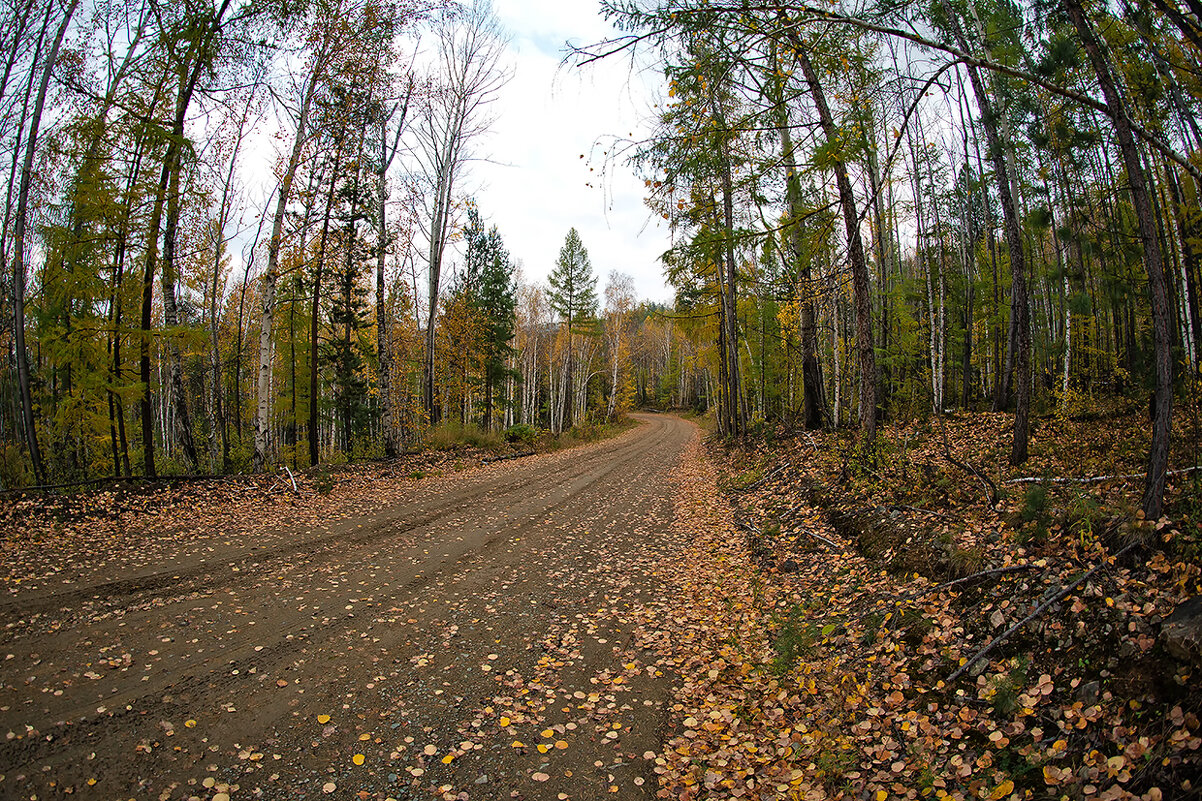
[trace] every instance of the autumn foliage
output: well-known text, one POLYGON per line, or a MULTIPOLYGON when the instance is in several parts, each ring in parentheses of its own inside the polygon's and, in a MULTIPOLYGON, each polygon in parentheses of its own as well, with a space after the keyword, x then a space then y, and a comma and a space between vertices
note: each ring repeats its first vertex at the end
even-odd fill
MULTIPOLYGON (((948 419, 945 433, 931 423, 888 426, 881 433, 888 457, 859 462, 845 439, 821 434, 769 439, 731 451, 709 448, 715 467, 695 453, 680 469, 685 493, 678 500, 678 534, 690 542, 679 573, 665 571, 663 600, 644 609, 649 643, 680 676, 675 709, 681 728, 657 761, 665 798, 1073 798, 1185 798, 1197 791, 1202 740, 1198 663, 1166 651, 1165 622, 1178 606, 1202 589, 1197 489, 1189 475, 1171 478, 1169 518, 1144 522, 1136 513, 1139 475, 1070 484, 1042 483, 1034 494, 1005 463, 1005 417, 948 419), (998 503, 991 506, 986 486, 947 456, 1001 483, 998 503)), ((1139 466, 1139 428, 1119 418, 1105 424, 1039 419, 1032 442, 1032 472, 1064 475, 1065 462, 1074 463, 1073 476, 1122 475, 1139 466)))

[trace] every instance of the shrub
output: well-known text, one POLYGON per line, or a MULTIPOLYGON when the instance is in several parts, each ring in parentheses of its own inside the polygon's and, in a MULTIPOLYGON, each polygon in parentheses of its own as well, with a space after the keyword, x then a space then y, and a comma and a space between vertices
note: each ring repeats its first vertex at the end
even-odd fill
POLYGON ((497 448, 501 443, 501 438, 497 433, 483 431, 478 425, 471 423, 465 426, 461 425, 457 422, 444 422, 428 432, 424 440, 428 449, 437 451, 450 450, 466 446, 485 448, 497 448))
POLYGON ((519 443, 532 444, 538 436, 538 431, 532 426, 525 424, 516 424, 506 429, 502 434, 505 441, 512 443, 519 443))
POLYGON ((1042 543, 1047 539, 1050 522, 1050 516, 1048 506, 1048 495, 1046 487, 1039 485, 1033 485, 1025 492, 1023 504, 1019 511, 1019 515, 1023 525, 1020 541, 1042 543))
POLYGON ((5 444, 0 450, 0 481, 5 489, 29 486, 34 483, 33 475, 28 466, 23 449, 11 444, 5 444))
POLYGON ((808 608, 801 605, 794 605, 785 618, 775 617, 774 621, 779 627, 771 645, 775 655, 770 664, 770 669, 777 675, 783 675, 789 672, 799 660, 808 654, 815 644, 817 634, 814 624, 807 619, 808 608))
POLYGON ((331 473, 326 469, 319 468, 312 475, 314 489, 320 494, 325 495, 330 493, 334 487, 335 481, 331 473))

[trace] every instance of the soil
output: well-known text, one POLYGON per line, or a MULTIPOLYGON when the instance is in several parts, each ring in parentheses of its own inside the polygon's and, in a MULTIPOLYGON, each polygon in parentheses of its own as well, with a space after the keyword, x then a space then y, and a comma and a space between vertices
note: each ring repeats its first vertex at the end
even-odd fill
POLYGON ((673 681, 634 637, 632 611, 663 589, 651 576, 683 551, 671 534, 676 487, 670 471, 698 430, 677 418, 640 414, 641 426, 614 439, 562 452, 484 465, 446 476, 385 478, 327 496, 227 497, 219 504, 136 515, 90 533, 86 525, 59 540, 26 539, 5 548, 0 618, 0 798, 277 799, 326 798, 570 799, 655 797, 655 761, 668 732, 673 681))

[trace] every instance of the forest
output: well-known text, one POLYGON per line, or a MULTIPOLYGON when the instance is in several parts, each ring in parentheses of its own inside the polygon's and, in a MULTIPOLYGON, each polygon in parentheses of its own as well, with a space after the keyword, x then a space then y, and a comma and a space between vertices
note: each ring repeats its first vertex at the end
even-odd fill
POLYGON ((1009 463, 1027 460, 1032 415, 1084 416, 1126 401, 1150 420, 1143 514, 1161 516, 1175 406, 1194 402, 1202 323, 1199 319, 1202 9, 1194 2, 995 1, 772 3, 696 0, 602 3, 601 11, 624 35, 566 51, 572 70, 617 58, 661 73, 664 89, 647 137, 607 140, 601 173, 632 169, 645 181, 648 212, 669 222, 674 240, 661 265, 676 294, 671 308, 640 301, 623 272, 597 276, 577 230, 567 231, 547 286, 519 279, 518 262, 463 181, 508 75, 505 35, 488 5, 364 0, 80 3, 76 0, 9 0, 0 34, 0 138, 9 176, 2 235, 6 368, 0 383, 0 479, 6 488, 114 477, 236 472, 396 455, 449 425, 513 434, 587 426, 638 406, 712 413, 719 433, 736 439, 765 425, 852 430, 868 452, 881 422, 961 411, 1012 411, 1009 463))

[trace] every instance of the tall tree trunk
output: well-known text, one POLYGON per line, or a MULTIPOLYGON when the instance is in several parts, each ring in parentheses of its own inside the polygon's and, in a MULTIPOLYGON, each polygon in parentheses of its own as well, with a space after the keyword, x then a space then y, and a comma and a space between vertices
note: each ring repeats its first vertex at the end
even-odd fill
POLYGON ((1142 245, 1151 301, 1156 381, 1153 399, 1153 428, 1148 470, 1142 504, 1146 519, 1157 520, 1162 516, 1172 420, 1172 364, 1169 295, 1168 286, 1147 180, 1125 102, 1120 95, 1100 44, 1079 0, 1065 0, 1064 5, 1089 57, 1107 105, 1107 110, 1115 128, 1126 171, 1142 245))
POLYGON ((565 380, 563 394, 564 411, 561 415, 561 430, 570 429, 574 423, 574 398, 573 394, 574 388, 574 322, 572 308, 569 304, 567 327, 567 347, 565 373, 565 380))
POLYGON ((297 129, 289 157, 278 191, 272 231, 268 246, 268 257, 264 274, 260 326, 257 386, 257 408, 255 420, 255 439, 253 467, 257 473, 264 469, 268 450, 271 401, 269 394, 272 367, 271 344, 276 290, 279 274, 279 258, 287 207, 303 150, 308 138, 308 117, 317 87, 323 76, 330 55, 327 41, 317 55, 302 95, 297 120, 297 129))
MULTIPOLYGON (((171 174, 168 190, 162 266, 160 272, 160 280, 163 298, 165 328, 173 333, 180 324, 176 295, 176 278, 175 255, 178 224, 182 203, 180 184, 181 166, 178 161, 171 174)), ((198 468, 199 460, 193 436, 187 393, 184 386, 182 360, 178 337, 172 334, 167 337, 168 352, 170 360, 169 375, 172 397, 172 413, 173 439, 180 444, 190 467, 195 472, 198 468)))
POLYGON ((319 246, 313 277, 310 323, 308 444, 311 467, 318 464, 320 452, 318 435, 319 427, 319 372, 318 365, 319 349, 321 289, 329 228, 335 188, 341 164, 342 150, 342 141, 341 136, 335 144, 336 152, 334 166, 330 176, 319 246))
MULTIPOLYGON (((995 387, 994 410, 1004 408, 1010 396, 1011 368, 1017 373, 1017 391, 1014 400, 1014 432, 1010 450, 1010 464, 1021 464, 1026 461, 1030 434, 1031 379, 1031 341, 1030 302, 1027 284, 1027 257, 1024 252, 1022 231, 1018 219, 1017 175, 1014 171, 1013 149, 1008 139, 1001 136, 992 100, 976 66, 968 65, 969 81, 981 112, 981 121, 996 181, 1006 239, 1006 249, 1010 255, 1011 303, 1010 334, 1007 338, 1006 365, 995 387)), ((958 18, 944 3, 948 21, 960 47, 970 49, 959 23, 958 18)), ((983 31, 977 33, 983 38, 983 31)))
MULTIPOLYGON (((848 243, 848 255, 852 276, 858 360, 860 371, 860 397, 859 422, 864 445, 870 445, 875 440, 877 421, 877 372, 871 311, 870 282, 859 225, 859 221, 853 189, 846 166, 841 157, 837 156, 833 164, 848 243)), ((824 135, 830 143, 837 143, 840 135, 829 108, 824 90, 804 44, 796 32, 790 29, 790 36, 794 44, 796 58, 806 80, 817 111, 824 135)))
MULTIPOLYGON (((359 155, 355 158, 354 175, 345 230, 345 250, 344 271, 341 277, 341 286, 345 313, 342 358, 350 359, 352 331, 356 328, 353 318, 356 313, 353 307, 354 282, 352 272, 354 263, 357 226, 358 204, 361 196, 360 187, 363 176, 364 148, 365 131, 361 130, 354 153, 359 155)), ((343 427, 343 446, 348 457, 353 455, 353 418, 354 414, 349 397, 345 394, 339 397, 343 427)), ((345 393, 353 379, 349 373, 344 376, 345 384, 339 390, 345 393)))
POLYGON ((795 151, 787 108, 782 98, 778 98, 776 106, 782 146, 782 165, 785 172, 786 188, 786 200, 789 208, 790 222, 787 239, 792 262, 797 274, 796 289, 799 306, 799 329, 802 363, 802 380, 805 427, 809 429, 821 428, 829 416, 823 386, 820 366, 817 355, 818 349, 814 291, 810 263, 803 255, 801 220, 803 215, 801 186, 796 167, 795 151))
POLYGON ((967 282, 967 294, 963 316, 963 323, 965 334, 962 356, 962 367, 961 408, 968 410, 971 394, 972 358, 973 338, 972 334, 974 325, 973 310, 975 287, 971 274, 966 274, 967 282))
POLYGON ((142 389, 140 403, 141 433, 143 449, 143 471, 146 476, 152 478, 156 476, 154 424, 154 409, 151 378, 151 362, 150 353, 155 265, 157 255, 158 233, 162 218, 164 198, 169 178, 169 173, 165 162, 161 175, 152 208, 143 267, 140 319, 141 336, 139 346, 139 373, 142 389))
MULTIPOLYGON (((1017 177, 1013 171, 1014 160, 1011 144, 1001 136, 990 96, 976 66, 968 65, 968 75, 981 112, 981 120, 994 169, 1003 215, 1005 237, 1009 256, 1012 281, 1011 302, 1011 328, 1005 369, 997 382, 994 409, 1005 406, 1009 391, 1012 358, 1017 381, 1015 424, 1009 461, 1013 465, 1023 464, 1028 457, 1031 383, 1030 355, 1031 343, 1026 257, 1024 250, 1015 191, 1017 177)), ((962 48, 968 50, 968 43, 955 15, 944 3, 953 33, 962 48)))
POLYGON ((409 106, 413 94, 414 82, 410 77, 404 96, 391 115, 382 117, 379 131, 381 146, 380 161, 377 170, 377 228, 376 303, 377 347, 379 362, 379 393, 381 401, 382 422, 385 456, 391 458, 400 453, 396 433, 397 424, 392 393, 392 359, 386 298, 385 270, 388 240, 386 221, 387 181, 387 172, 398 150, 399 139, 405 129, 409 106), (395 116, 400 111, 391 145, 387 137, 390 116, 395 116))
POLYGON ((221 470, 229 470, 227 441, 222 386, 222 362, 220 350, 218 309, 220 305, 222 260, 226 253, 225 227, 231 213, 234 176, 240 150, 245 137, 246 126, 252 106, 253 94, 244 105, 223 185, 214 230, 213 279, 209 289, 209 349, 210 365, 209 430, 208 434, 211 469, 216 473, 218 461, 218 436, 221 440, 221 470))
POLYGON ((429 241, 427 288, 428 311, 423 370, 423 399, 429 425, 437 425, 439 409, 436 404, 434 392, 436 336, 435 328, 443 258, 450 221, 450 211, 457 160, 456 151, 459 144, 451 135, 442 144, 439 166, 436 170, 435 194, 429 241))
MULTIPOLYGON (((9 235, 13 214, 14 188, 18 188, 20 183, 18 169, 22 162, 21 148, 36 76, 36 69, 30 69, 26 83, 20 116, 15 125, 16 133, 11 149, 11 159, 9 167, 8 188, 5 194, 3 223, 0 227, 0 258, 7 267, 10 242, 9 235)), ((0 100, 6 95, 13 69, 21 53, 27 25, 34 5, 33 0, 28 0, 26 8, 14 33, 2 77, 0 77, 0 100)), ((53 11, 53 5, 47 4, 44 20, 39 32, 33 55, 34 65, 40 59, 53 11)), ((13 401, 19 404, 19 391, 13 401)))
MULTIPOLYGON (((877 299, 880 310, 880 324, 877 330, 879 352, 889 353, 891 301, 889 294, 890 271, 896 268, 897 255, 895 242, 889 239, 885 222, 882 194, 886 184, 892 192, 892 183, 888 175, 882 173, 877 153, 876 141, 865 141, 866 157, 869 185, 873 236, 877 259, 877 299)), ((887 365, 879 366, 878 385, 879 389, 878 406, 883 409, 888 408, 891 397, 891 371, 887 365)))
MULTIPOLYGON (((157 268, 159 231, 163 218, 163 205, 171 195, 163 247, 163 286, 173 288, 164 301, 165 313, 175 316, 174 279, 175 239, 178 222, 177 198, 184 140, 184 127, 190 102, 201 74, 209 62, 209 49, 232 0, 225 0, 207 23, 209 28, 190 44, 180 66, 180 83, 168 146, 164 157, 147 235, 141 316, 142 339, 140 353, 140 373, 143 386, 141 409, 145 473, 151 477, 156 475, 153 427, 153 401, 150 389, 150 335, 154 276, 157 268)), ((178 404, 175 420, 188 458, 195 466, 196 460, 182 387, 182 379, 176 369, 178 346, 174 344, 170 382, 178 404)), ((168 317, 167 323, 170 327, 174 322, 168 317)))
POLYGON ((33 112, 30 118, 17 205, 14 233, 13 281, 14 285, 14 343, 23 421, 26 433, 26 439, 37 483, 42 484, 46 482, 46 473, 39 446, 33 410, 28 357, 25 340, 24 298, 26 269, 24 259, 26 229, 28 224, 28 205, 39 130, 49 84, 60 47, 79 0, 71 0, 56 33, 55 39, 45 59, 33 112))
POLYGON ((244 403, 241 388, 243 368, 242 364, 245 347, 244 337, 245 305, 249 279, 249 271, 253 263, 254 249, 261 235, 263 222, 266 217, 266 208, 259 218, 259 224, 253 241, 243 250, 244 272, 239 289, 239 301, 235 340, 233 402, 227 402, 226 409, 234 409, 235 426, 240 446, 244 441, 244 403))
MULTIPOLYGON (((1202 317, 1199 312, 1198 290, 1194 278, 1202 264, 1202 256, 1199 252, 1197 224, 1191 225, 1174 164, 1165 163, 1164 167, 1166 179, 1173 204, 1174 216, 1182 249, 1182 286, 1185 297, 1184 310, 1188 319, 1189 336, 1194 344, 1193 353, 1195 360, 1191 367, 1197 370, 1198 362, 1198 351, 1202 346, 1202 317)), ((1187 176, 1185 180, 1192 181, 1192 177, 1187 176)))
MULTIPOLYGON (((726 378, 727 386, 726 390, 729 412, 729 436, 742 437, 746 432, 747 418, 746 405, 742 391, 739 364, 737 313, 737 281, 734 245, 734 192, 728 135, 722 132, 719 146, 720 172, 719 176, 722 194, 722 215, 720 229, 723 233, 722 269, 726 272, 722 287, 723 324, 725 333, 725 353, 727 361, 726 378)), ((719 112, 716 120, 723 131, 728 127, 719 112)))

